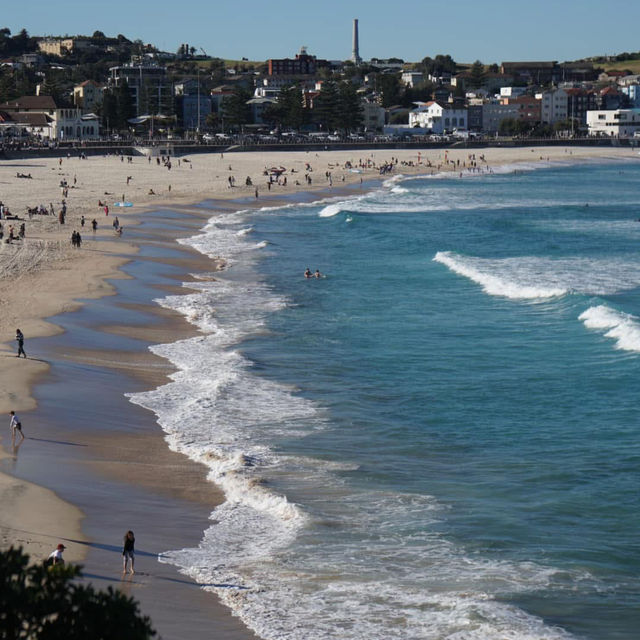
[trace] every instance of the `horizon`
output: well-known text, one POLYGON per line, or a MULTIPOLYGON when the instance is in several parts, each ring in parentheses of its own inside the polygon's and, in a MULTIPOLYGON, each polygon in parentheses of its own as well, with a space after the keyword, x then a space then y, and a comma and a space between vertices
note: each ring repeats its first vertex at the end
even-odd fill
POLYGON ((3 24, 15 35, 24 27, 31 36, 89 36, 99 29, 111 38, 121 34, 133 41, 139 39, 164 51, 175 52, 183 42, 210 56, 232 60, 266 61, 270 58, 293 58, 303 46, 318 59, 345 60, 350 59, 353 18, 359 20, 360 55, 365 61, 374 58, 400 58, 407 62, 418 62, 428 56, 446 55, 463 64, 479 60, 486 65, 508 61, 554 60, 561 62, 638 51, 640 43, 635 26, 640 20, 640 4, 631 6, 625 0, 614 0, 606 7, 613 14, 623 10, 626 20, 613 31, 603 30, 596 3, 591 0, 581 4, 579 10, 547 0, 540 0, 533 16, 525 6, 514 6, 504 0, 488 0, 483 4, 461 0, 460 11, 453 18, 449 7, 428 7, 417 0, 409 0, 404 11, 383 10, 384 4, 354 0, 346 6, 333 0, 324 3, 321 16, 315 7, 300 6, 291 0, 283 0, 277 11, 254 0, 246 0, 242 14, 227 12, 222 30, 217 27, 217 9, 203 0, 190 0, 185 15, 198 17, 193 23, 177 29, 182 14, 177 14, 176 5, 165 0, 141 0, 134 5, 123 0, 112 0, 108 16, 97 19, 93 7, 78 0, 67 0, 65 15, 51 15, 51 5, 41 0, 32 0, 28 17, 12 6, 4 12, 3 24), (378 5, 381 11, 372 11, 378 5))

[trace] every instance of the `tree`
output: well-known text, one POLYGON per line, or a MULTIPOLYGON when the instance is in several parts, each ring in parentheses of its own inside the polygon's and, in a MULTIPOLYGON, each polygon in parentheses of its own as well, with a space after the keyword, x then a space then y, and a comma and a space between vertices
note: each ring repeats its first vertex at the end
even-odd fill
POLYGON ((227 124, 233 127, 240 127, 241 125, 249 123, 251 116, 250 106, 246 103, 251 97, 250 93, 240 85, 234 88, 232 95, 225 99, 222 104, 222 108, 223 116, 227 124))
POLYGON ((484 81, 485 73, 484 66, 480 60, 476 60, 471 67, 470 72, 471 77, 469 81, 469 86, 473 89, 477 89, 481 87, 484 81))
POLYGON ((376 88, 382 95, 382 106, 386 108, 397 104, 401 101, 402 89, 400 79, 400 74, 387 74, 383 73, 378 75, 376 79, 376 88))
POLYGON ((433 59, 427 56, 422 60, 421 64, 426 74, 439 75, 443 72, 447 72, 453 74, 457 73, 457 65, 450 55, 443 55, 439 54, 433 59))
POLYGON ((334 81, 329 80, 322 83, 320 91, 314 102, 314 118, 319 125, 326 131, 335 129, 339 126, 338 113, 340 102, 340 98, 338 88, 334 81))
POLYGON ((116 122, 111 126, 126 129, 128 126, 128 119, 129 119, 135 116, 135 105, 127 82, 125 80, 116 90, 115 96, 116 100, 116 122))
POLYGON ((117 99, 112 91, 107 90, 103 94, 103 98, 100 109, 102 128, 108 131, 119 127, 117 99))
POLYGON ((47 567, 42 564, 29 564, 29 556, 23 553, 22 548, 12 548, 0 553, 0 638, 8 640, 108 640, 146 640, 156 635, 148 617, 141 615, 135 600, 110 587, 105 591, 96 591, 92 586, 73 583, 73 579, 81 575, 80 567, 72 565, 47 567))
POLYGON ((350 82, 341 82, 338 88, 339 104, 338 118, 337 119, 339 128, 346 132, 358 130, 362 125, 363 121, 363 109, 360 98, 354 85, 350 82))
POLYGON ((284 127, 289 127, 295 129, 299 129, 304 121, 305 115, 304 111, 302 91, 299 85, 290 85, 285 87, 280 91, 277 108, 278 122, 284 127))

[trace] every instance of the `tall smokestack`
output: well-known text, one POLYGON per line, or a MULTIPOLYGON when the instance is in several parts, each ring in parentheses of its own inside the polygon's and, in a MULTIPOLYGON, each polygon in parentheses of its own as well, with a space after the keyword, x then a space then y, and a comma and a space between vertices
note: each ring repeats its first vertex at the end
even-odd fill
POLYGON ((359 46, 358 23, 358 19, 353 19, 353 36, 352 51, 352 55, 351 59, 354 64, 358 65, 362 63, 362 60, 359 54, 359 46))

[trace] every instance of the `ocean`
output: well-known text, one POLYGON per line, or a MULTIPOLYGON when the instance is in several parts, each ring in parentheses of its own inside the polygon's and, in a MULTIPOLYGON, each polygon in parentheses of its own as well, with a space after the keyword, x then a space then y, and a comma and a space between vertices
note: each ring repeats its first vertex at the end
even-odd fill
POLYGON ((197 337, 151 348, 178 368, 169 384, 129 399, 155 412, 171 448, 208 465, 209 479, 225 490, 226 502, 215 509, 198 548, 167 550, 160 560, 174 565, 220 597, 258 636, 270 640, 367 639, 543 640, 578 638, 608 640, 636 638, 640 627, 639 445, 638 384, 640 377, 640 162, 545 163, 541 161, 477 174, 394 177, 362 196, 223 214, 211 208, 211 220, 198 235, 181 241, 228 263, 224 272, 198 274, 188 293, 157 301, 182 313, 201 330, 197 337), (321 270, 323 279, 304 279, 304 269, 321 270))

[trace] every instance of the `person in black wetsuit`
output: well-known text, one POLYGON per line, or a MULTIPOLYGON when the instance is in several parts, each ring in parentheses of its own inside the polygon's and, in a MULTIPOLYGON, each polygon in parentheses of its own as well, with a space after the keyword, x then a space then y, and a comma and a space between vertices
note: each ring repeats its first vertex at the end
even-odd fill
POLYGON ((16 357, 20 357, 22 354, 26 359, 27 357, 26 353, 24 349, 24 336, 20 329, 16 329, 16 340, 18 344, 18 352, 16 357))
POLYGON ((122 554, 123 556, 123 573, 126 573, 129 559, 131 563, 130 573, 134 575, 134 550, 135 538, 133 533, 130 529, 124 536, 124 545, 122 554))

